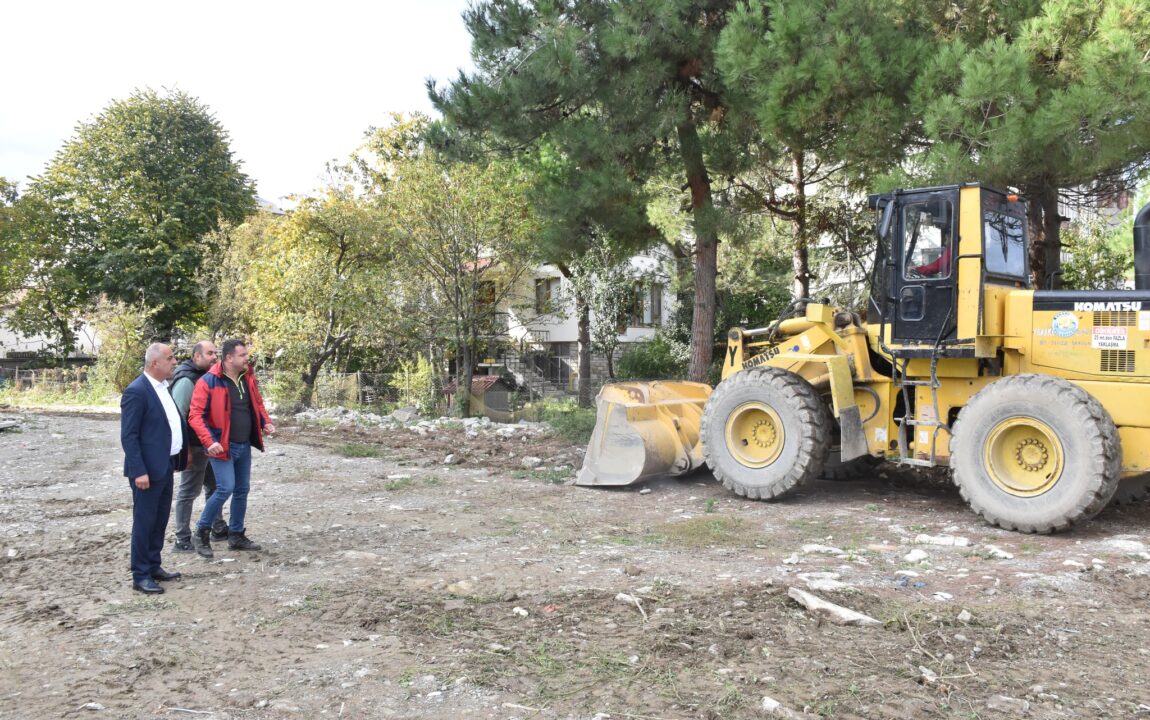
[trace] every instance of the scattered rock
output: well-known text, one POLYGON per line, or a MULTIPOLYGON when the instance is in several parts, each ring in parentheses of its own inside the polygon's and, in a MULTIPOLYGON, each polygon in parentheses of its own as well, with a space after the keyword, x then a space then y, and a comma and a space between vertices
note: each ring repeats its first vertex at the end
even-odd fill
POLYGON ((449 454, 444 458, 443 463, 445 465, 451 465, 456 463, 457 457, 455 454, 449 454))
POLYGON ((651 493, 653 491, 649 488, 644 488, 639 491, 640 496, 641 495, 646 495, 651 493))
POLYGON ((78 709, 85 710, 98 711, 102 711, 106 709, 102 704, 95 702, 90 702, 83 705, 78 709))
POLYGON ((968 624, 972 621, 973 617, 971 613, 968 610, 964 609, 958 614, 957 619, 958 621, 964 624, 968 624))
POLYGON ((518 607, 513 608, 512 612, 517 615, 521 617, 526 617, 530 614, 526 609, 516 606, 518 607))
POLYGON ((841 549, 836 547, 818 544, 804 544, 801 549, 803 553, 812 553, 834 555, 845 555, 846 553, 841 549))
POLYGON ((543 464, 543 460, 541 458, 532 456, 526 456, 521 459, 521 466, 526 469, 534 469, 539 467, 543 464))
POLYGON ((642 573, 642 569, 635 565, 627 565, 624 569, 624 573, 629 576, 633 577, 637 577, 642 573))
POLYGON ((799 573, 798 578, 804 581, 808 588, 815 591, 839 591, 850 588, 850 585, 839 581, 840 574, 829 572, 812 572, 808 573, 799 573))
POLYGON ((462 580, 455 583, 450 584, 445 588, 447 592, 458 595, 463 595, 470 594, 474 589, 474 584, 466 580, 462 580))
POLYGON ((969 539, 964 537, 946 535, 934 536, 923 534, 915 536, 913 544, 924 544, 940 546, 957 547, 966 547, 970 545, 969 539))
POLYGON ((380 555, 371 552, 363 551, 349 550, 342 553, 346 559, 354 561, 363 561, 372 562, 380 560, 380 555))
POLYGON ((419 420, 421 417, 417 407, 412 406, 395 410, 390 413, 390 417, 395 420, 402 423, 410 423, 419 420))
POLYGON ((1014 555, 992 544, 985 544, 980 547, 986 554, 995 559, 1009 560, 1014 558, 1014 555))
POLYGON ((920 562, 926 560, 929 556, 926 552, 920 549, 912 550, 904 556, 904 561, 912 563, 920 562))
POLYGON ((760 707, 763 715, 772 718, 785 718, 789 720, 800 717, 797 714, 784 706, 778 701, 768 696, 764 696, 760 707))
POLYGON ((1030 704, 1028 701, 1001 695, 996 695, 989 698, 987 702, 988 709, 1008 714, 1014 717, 1018 717, 1024 713, 1029 712, 1030 704))
POLYGON ((633 605, 638 609, 645 623, 647 620, 647 615, 638 597, 625 593, 618 593, 615 597, 616 601, 624 604, 633 605))

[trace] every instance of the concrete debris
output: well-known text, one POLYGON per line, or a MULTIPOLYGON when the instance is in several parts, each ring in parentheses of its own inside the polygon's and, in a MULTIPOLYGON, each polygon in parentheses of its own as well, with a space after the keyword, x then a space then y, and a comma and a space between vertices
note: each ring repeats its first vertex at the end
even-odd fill
POLYGON ((0 415, 0 431, 15 429, 20 429, 24 422, 24 418, 18 416, 8 415, 0 415))
POLYGON ((824 617, 835 624, 863 626, 881 625, 881 622, 869 616, 826 601, 798 588, 790 587, 787 595, 805 607, 814 615, 824 617))

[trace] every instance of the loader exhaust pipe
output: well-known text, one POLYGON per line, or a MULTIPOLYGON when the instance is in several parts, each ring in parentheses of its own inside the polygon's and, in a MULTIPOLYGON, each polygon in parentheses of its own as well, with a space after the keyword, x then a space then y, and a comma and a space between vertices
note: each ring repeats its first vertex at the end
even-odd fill
POLYGON ((1135 290, 1150 289, 1150 203, 1146 203, 1135 217, 1133 233, 1133 247, 1135 278, 1135 290))

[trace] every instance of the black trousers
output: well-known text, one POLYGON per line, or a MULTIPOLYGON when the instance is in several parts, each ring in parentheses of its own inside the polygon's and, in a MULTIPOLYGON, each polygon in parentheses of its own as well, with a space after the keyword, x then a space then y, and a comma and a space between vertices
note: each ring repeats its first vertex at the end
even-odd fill
POLYGON ((169 460, 169 467, 162 477, 150 476, 150 487, 146 490, 139 490, 131 477, 128 481, 133 493, 133 520, 131 540, 131 567, 133 583, 138 583, 153 576, 161 567, 161 554, 164 544, 165 534, 171 509, 173 493, 173 474, 176 457, 169 460))

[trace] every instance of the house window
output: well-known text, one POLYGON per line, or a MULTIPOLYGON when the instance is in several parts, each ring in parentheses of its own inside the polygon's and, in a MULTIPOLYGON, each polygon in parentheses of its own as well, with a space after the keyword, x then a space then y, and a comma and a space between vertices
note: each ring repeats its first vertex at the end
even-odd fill
POLYGON ((659 283, 636 282, 634 288, 634 302, 631 315, 630 326, 635 327, 647 327, 662 325, 662 313, 663 285, 659 283))
POLYGON ((559 306, 559 302, 560 278, 540 278, 535 280, 535 310, 537 314, 546 314, 555 312, 559 306))

